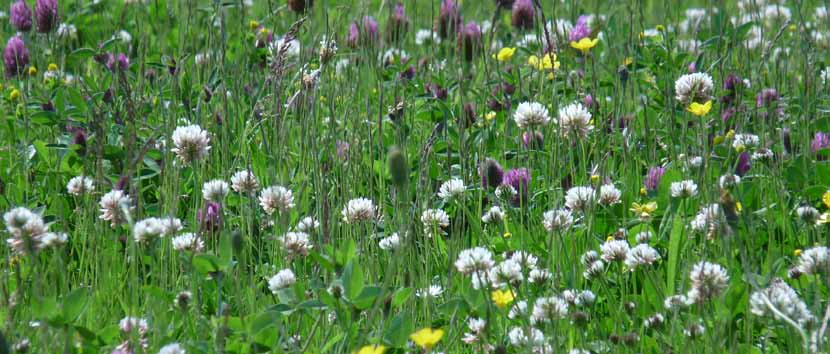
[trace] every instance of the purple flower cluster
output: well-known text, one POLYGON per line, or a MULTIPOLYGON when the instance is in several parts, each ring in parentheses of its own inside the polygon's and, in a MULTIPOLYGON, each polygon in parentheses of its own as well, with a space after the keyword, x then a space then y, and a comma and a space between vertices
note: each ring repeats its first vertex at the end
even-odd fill
POLYGON ((5 48, 3 57, 4 61, 5 72, 7 77, 14 77, 22 74, 29 63, 30 59, 29 51, 27 49, 23 40, 20 36, 14 36, 9 39, 5 48))
POLYGON ((578 41, 582 39, 590 36, 591 32, 588 22, 589 17, 582 14, 578 19, 575 25, 571 30, 568 37, 570 41, 578 41))
POLYGON ((23 32, 29 32, 32 27, 32 12, 26 3, 22 0, 18 0, 11 5, 10 10, 10 22, 18 31, 23 32))

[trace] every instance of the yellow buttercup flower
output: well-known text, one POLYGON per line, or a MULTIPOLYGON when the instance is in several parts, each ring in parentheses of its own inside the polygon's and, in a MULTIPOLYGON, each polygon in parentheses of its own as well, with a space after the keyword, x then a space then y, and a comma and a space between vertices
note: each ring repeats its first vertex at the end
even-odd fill
POLYGON ((494 290, 491 294, 491 298, 493 302, 498 308, 503 309, 508 305, 514 301, 515 297, 514 293, 510 290, 494 290))
POLYGON ((575 41, 571 41, 570 44, 571 47, 581 51, 584 55, 591 49, 597 45, 599 41, 599 38, 591 39, 587 37, 581 39, 577 42, 575 41))
POLYGON ((485 120, 490 121, 491 121, 496 118, 497 113, 495 111, 491 111, 487 113, 486 113, 484 117, 485 117, 485 120))
POLYGON ((509 238, 512 237, 512 233, 508 231, 505 231, 503 234, 504 239, 505 238, 509 238))
POLYGON ((48 66, 47 70, 51 72, 59 71, 58 70, 58 68, 57 64, 53 63, 50 63, 48 66))
POLYGON ((528 60, 528 64, 538 70, 555 70, 560 67, 560 63, 557 59, 557 55, 553 53, 549 53, 544 56, 540 58, 534 55, 531 55, 528 60))
POLYGON ((363 347, 362 347, 359 351, 353 352, 353 354, 382 354, 386 351, 386 347, 382 345, 367 345, 363 347))
POLYGON ((797 257, 799 257, 801 255, 802 251, 801 249, 796 249, 793 251, 793 255, 797 257))
POLYGON ((33 66, 30 66, 28 70, 28 74, 31 76, 37 75, 37 68, 33 66))
POLYGON ((595 184, 599 182, 601 176, 594 174, 590 177, 592 183, 595 184))
POLYGON ((442 338, 445 332, 441 329, 424 328, 411 334, 410 338, 415 344, 424 349, 429 350, 435 346, 442 338))
POLYGON ((737 213, 741 213, 743 209, 741 202, 736 202, 735 208, 736 206, 736 211, 737 213))
POLYGON ((732 139, 735 135, 735 133, 734 129, 730 129, 726 134, 726 138, 728 139, 732 139))
POLYGON ((500 62, 510 61, 515 53, 517 49, 518 48, 514 48, 507 47, 503 48, 495 55, 493 56, 500 62))
POLYGON ((21 94, 19 90, 15 89, 14 88, 11 92, 9 97, 11 101, 15 101, 20 98, 21 94))
POLYGON ((255 20, 251 20, 249 23, 249 27, 251 30, 255 30, 260 26, 259 22, 255 20))
POLYGON ((635 213, 642 219, 647 219, 651 217, 651 214, 657 210, 658 206, 656 202, 652 201, 647 203, 642 204, 635 202, 632 203, 631 211, 635 213))
POLYGON ((827 190, 822 196, 822 201, 825 206, 829 208, 830 208, 830 190, 827 190))
POLYGON ((633 59, 634 58, 630 57, 625 58, 625 59, 623 63, 624 66, 628 66, 632 64, 633 64, 633 59))
POLYGON ((698 102, 693 102, 687 107, 687 111, 697 116, 703 116, 707 114, 711 110, 712 106, 712 101, 710 100, 703 104, 697 103, 698 102))
POLYGON ((642 187, 641 187, 639 191, 639 194, 643 196, 644 196, 648 193, 647 192, 646 188, 642 187))

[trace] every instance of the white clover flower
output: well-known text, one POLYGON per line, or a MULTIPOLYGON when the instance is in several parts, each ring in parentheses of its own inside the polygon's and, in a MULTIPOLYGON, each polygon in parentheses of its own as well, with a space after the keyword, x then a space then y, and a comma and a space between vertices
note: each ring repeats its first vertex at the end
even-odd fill
POLYGON ((501 222, 504 219, 505 215, 504 211, 498 206, 492 206, 481 218, 483 223, 488 224, 501 222))
POLYGON ((178 343, 172 343, 164 346, 159 350, 158 354, 186 354, 186 351, 183 346, 182 346, 178 343))
POLYGON ((363 198, 357 198, 349 201, 341 212, 343 222, 350 224, 365 221, 370 221, 376 218, 377 209, 371 199, 363 198))
POLYGON ((830 271, 830 247, 818 246, 803 251, 799 257, 796 268, 803 274, 811 275, 826 274, 830 271))
POLYGON ((539 127, 547 125, 550 121, 550 117, 548 109, 540 103, 536 102, 521 102, 518 106, 513 116, 513 118, 519 128, 524 129, 539 127))
POLYGON ((710 232, 718 227, 721 221, 722 212, 719 204, 712 204, 702 207, 696 216, 690 223, 691 228, 695 231, 702 232, 710 232))
POLYGON ((690 278, 692 282, 692 289, 687 293, 690 303, 701 303, 719 296, 725 291, 729 283, 729 277, 725 269, 717 264, 703 261, 694 265, 690 274, 690 278))
POLYGON ((432 43, 436 44, 440 44, 441 40, 437 32, 427 29, 421 29, 416 32, 415 36, 415 40, 416 44, 420 46, 426 44, 432 43))
POLYGON ((713 89, 714 85, 711 76, 705 73, 697 72, 696 73, 688 74, 682 76, 675 81, 675 88, 676 98, 682 105, 686 106, 693 102, 704 103, 712 99, 713 89))
POLYGON ((554 297, 543 297, 537 299, 534 305, 531 316, 531 324, 542 324, 566 317, 568 313, 568 303, 561 298, 553 296, 554 297))
POLYGON ((552 278, 553 274, 549 271, 545 269, 533 269, 529 272, 528 279, 529 282, 535 284, 543 284, 552 278))
POLYGON ((456 178, 450 180, 445 182, 441 185, 439 189, 438 196, 445 201, 449 201, 453 199, 460 198, 466 190, 463 180, 456 178))
POLYGON ((801 206, 796 209, 796 213, 799 218, 803 221, 808 224, 812 224, 818 219, 820 214, 817 208, 807 205, 801 206))
POLYGON ((289 232, 278 238, 278 241, 285 250, 291 255, 302 256, 306 256, 313 247, 308 234, 303 232, 289 232))
POLYGON ((705 333, 705 327, 701 324, 692 324, 683 331, 684 335, 691 338, 697 338, 701 336, 705 333))
POLYGON ((133 235, 135 242, 140 243, 150 242, 161 236, 164 231, 163 226, 159 218, 151 217, 136 222, 133 229, 133 235))
POLYGON ((476 333, 480 333, 485 329, 486 325, 486 320, 478 318, 474 318, 472 317, 467 320, 468 327, 472 332, 476 333))
POLYGON ((119 328, 123 334, 128 334, 136 330, 142 336, 147 333, 149 327, 146 319, 128 316, 119 321, 119 328))
POLYGON ((110 222, 111 228, 124 223, 125 223, 127 215, 124 213, 132 211, 131 203, 131 199, 127 194, 120 190, 112 190, 103 196, 99 202, 101 214, 99 218, 110 222))
POLYGON ((266 214, 271 215, 276 211, 280 213, 283 213, 291 209, 295 206, 294 202, 293 193, 288 189, 282 186, 272 186, 265 189, 260 193, 259 200, 261 206, 266 213, 266 214))
POLYGON ((378 244, 380 249, 387 251, 395 250, 400 248, 401 244, 401 240, 398 233, 394 233, 388 237, 381 239, 378 244))
POLYGON ((650 242, 650 241, 653 237, 653 233, 650 231, 641 231, 635 235, 636 242, 639 244, 646 244, 650 242))
POLYGON ((664 323, 665 319, 665 318, 661 313, 657 313, 651 316, 650 316, 643 320, 643 323, 644 327, 649 328, 654 328, 659 327, 664 323))
POLYGON ((532 254, 528 252, 522 251, 516 251, 508 258, 520 264, 523 268, 528 269, 535 269, 537 266, 538 258, 532 254))
POLYGON ((229 192, 228 183, 222 180, 212 180, 203 184, 202 191, 203 198, 208 201, 221 202, 228 193, 229 192))
POLYGON ((257 191, 260 186, 258 181, 255 175, 251 171, 245 170, 236 172, 232 177, 231 180, 233 190, 239 193, 253 193, 257 191))
POLYGON ((736 134, 733 139, 732 146, 737 149, 740 148, 750 148, 757 147, 760 143, 760 139, 757 135, 751 134, 736 134))
POLYGON ((761 148, 756 151, 752 153, 751 158, 754 161, 769 161, 773 159, 774 155, 773 151, 767 148, 761 148))
POLYGON ((594 129, 591 120, 592 116, 588 109, 578 102, 574 102, 564 107, 559 109, 559 128, 563 136, 572 136, 578 138, 585 138, 594 129))
POLYGON ((92 179, 88 177, 82 175, 71 178, 67 184, 67 190, 69 194, 76 196, 80 196, 94 190, 94 183, 92 179))
POLYGON ((174 152, 183 163, 188 164, 206 157, 211 147, 209 133, 197 125, 190 125, 186 126, 178 127, 173 131, 172 140, 175 147, 170 151, 174 152))
POLYGON ((684 309, 688 308, 691 303, 686 295, 680 294, 679 295, 675 295, 667 297, 664 301, 664 308, 670 311, 675 311, 684 309))
POLYGON ((539 345, 543 345, 545 340, 544 335, 539 329, 534 328, 530 328, 529 333, 526 332, 524 328, 520 327, 513 327, 508 333, 508 339, 511 345, 515 346, 524 347, 534 347, 539 345))
POLYGON ((618 189, 612 184, 605 184, 600 187, 599 194, 599 199, 598 201, 600 204, 608 206, 620 203, 621 197, 622 192, 618 189))
POLYGON ((522 267, 520 263, 511 259, 507 259, 491 269, 488 275, 491 284, 495 287, 503 287, 509 285, 517 285, 523 280, 522 267))
POLYGON ((520 300, 514 304, 511 308, 508 313, 508 319, 514 320, 524 316, 528 315, 528 305, 526 301, 520 300))
POLYGON ((128 44, 132 41, 132 37, 130 33, 124 30, 119 30, 121 31, 116 32, 113 38, 125 43, 128 44))
POLYGON ((320 223, 313 218, 307 216, 300 220, 296 228, 299 232, 311 233, 320 227, 320 223))
POLYGON ((200 237, 193 233, 185 233, 172 238, 172 245, 174 250, 182 252, 185 251, 198 252, 202 252, 204 249, 204 241, 200 237))
POLYGON ((66 233, 58 232, 49 232, 42 234, 39 238, 37 246, 40 249, 56 248, 62 246, 66 244, 68 240, 68 236, 66 233))
POLYGON ((730 173, 722 176, 719 179, 719 187, 722 189, 728 189, 734 187, 740 183, 741 179, 741 177, 730 173))
POLYGON ((628 254, 629 250, 629 245, 627 241, 621 240, 611 239, 602 244, 600 248, 602 255, 602 259, 608 262, 619 261, 625 260, 628 254))
POLYGON ((548 211, 543 214, 543 226, 548 232, 552 232, 566 230, 570 228, 574 223, 574 219, 572 214, 570 210, 566 209, 557 209, 548 211))
POLYGON ((647 265, 651 265, 662 258, 656 250, 647 244, 641 243, 630 249, 625 259, 624 263, 628 268, 633 270, 639 267, 647 265))
POLYGON ((488 271, 493 267, 495 263, 492 259, 492 253, 484 247, 476 247, 471 249, 467 249, 460 252, 454 266, 460 273, 469 275, 475 272, 484 272, 488 271))
POLYGON ((426 209, 421 216, 421 220, 426 234, 431 237, 433 230, 437 228, 440 233, 443 228, 449 227, 450 222, 449 217, 446 212, 440 209, 426 209))
POLYGON ((288 269, 281 270, 275 275, 268 279, 268 285, 269 289, 272 293, 276 295, 280 290, 286 289, 292 286, 296 283, 296 279, 295 275, 292 270, 288 269))
POLYGON ((670 188, 671 196, 675 198, 687 198, 696 196, 698 193, 698 186, 694 181, 690 180, 684 180, 679 182, 673 182, 670 188))
POLYGON ((750 309, 752 313, 758 316, 768 316, 780 319, 778 314, 771 309, 770 306, 774 307, 778 312, 786 316, 800 324, 804 324, 813 320, 814 316, 810 312, 807 306, 790 286, 780 278, 775 278, 766 289, 754 292, 750 297, 750 309))
POLYGON ((432 285, 427 288, 421 289, 417 289, 415 292, 416 297, 421 298, 438 298, 443 294, 444 290, 440 285, 432 285))
POLYGON ((573 187, 568 190, 565 197, 565 206, 572 211, 585 211, 594 203, 595 197, 595 192, 593 188, 589 186, 580 186, 576 187, 573 187))
POLYGON ((75 25, 66 23, 61 23, 57 30, 57 34, 60 39, 67 40, 73 40, 77 38, 77 29, 75 25))

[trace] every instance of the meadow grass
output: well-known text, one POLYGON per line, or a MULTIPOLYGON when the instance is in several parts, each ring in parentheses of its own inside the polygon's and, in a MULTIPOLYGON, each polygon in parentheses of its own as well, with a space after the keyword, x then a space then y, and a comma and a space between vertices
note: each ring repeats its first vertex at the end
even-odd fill
POLYGON ((827 328, 830 317, 830 128, 826 60, 830 19, 823 1, 584 1, 517 0, 411 1, 123 1, 14 0, 2 13, 0 37, 6 43, 0 103, 0 204, 8 247, 1 247, 0 352, 223 353, 820 353, 830 351, 827 328))

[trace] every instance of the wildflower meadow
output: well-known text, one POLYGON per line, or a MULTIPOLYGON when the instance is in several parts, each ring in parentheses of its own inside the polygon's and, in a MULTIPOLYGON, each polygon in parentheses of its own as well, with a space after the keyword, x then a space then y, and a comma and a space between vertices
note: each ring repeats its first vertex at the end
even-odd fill
POLYGON ((4 61, 0 81, 0 264, 0 353, 343 353, 347 354, 442 353, 830 353, 830 4, 816 0, 659 1, 471 0, 7 0, 0 4, 0 37, 4 61))

